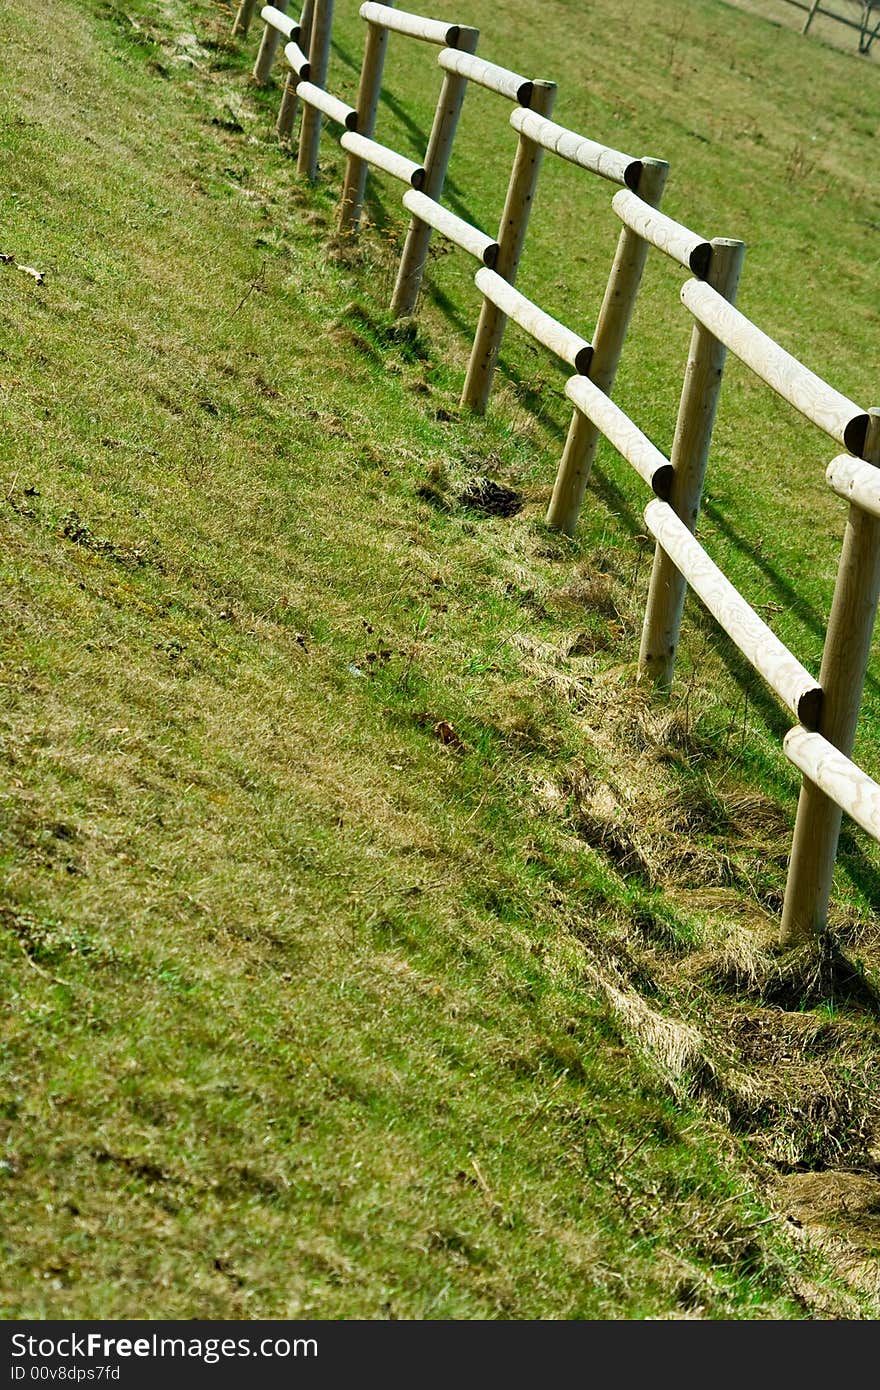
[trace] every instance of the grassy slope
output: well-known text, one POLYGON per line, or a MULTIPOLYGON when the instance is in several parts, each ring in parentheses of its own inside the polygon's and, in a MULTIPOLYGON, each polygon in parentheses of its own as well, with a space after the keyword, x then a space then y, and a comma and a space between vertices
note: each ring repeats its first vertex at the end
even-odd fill
MULTIPOLYGON (((540 520, 562 409, 536 420, 509 386, 486 426, 452 418, 465 338, 454 322, 473 301, 452 258, 434 260, 429 342, 394 330, 370 306, 389 289, 393 263, 376 240, 364 266, 325 250, 333 193, 300 191, 228 54, 195 50, 185 33, 218 38, 229 17, 211 6, 133 5, 123 13, 51 2, 51 40, 36 28, 31 0, 3 11, 3 249, 48 272, 45 286, 2 266, 4 764, 2 966, 13 1007, 5 1022, 4 1307, 7 1316, 793 1317, 877 1311, 865 1294, 838 1294, 830 1271, 768 1214, 765 1180, 772 1169, 864 1160, 872 1142, 873 1026, 861 1000, 822 981, 808 1008, 754 997, 714 949, 736 921, 760 932, 780 879, 779 810, 750 790, 756 773, 791 787, 781 763, 749 761, 771 738, 754 714, 748 740, 733 703, 712 705, 699 729, 688 706, 656 709, 631 695, 632 640, 638 609, 637 550, 621 543, 636 494, 603 455, 595 512, 578 544, 545 536, 540 520), (457 488, 488 469, 525 491, 527 510, 512 521, 480 519, 455 503, 457 488), (776 1074, 784 1035, 793 1067, 767 1089, 750 1035, 762 1032, 776 1074), (620 750, 636 743, 662 811, 620 750), (669 966, 711 958, 713 980, 669 966)), ((829 360, 853 369, 858 320, 814 314, 829 360)), ((567 120, 606 110, 614 66, 597 43, 595 84, 567 120)), ((565 5, 530 43, 550 72, 564 61, 565 5)), ((662 82, 640 129, 658 129, 657 151, 673 158, 674 111, 661 122, 662 82)), ((529 381, 545 371, 551 400, 560 380, 514 341, 506 365, 529 381)), ((528 273, 554 284, 553 246, 539 234, 528 273)), ((646 361, 658 346, 650 310, 671 283, 659 276, 645 298, 646 361)), ((410 81, 403 113, 424 126, 433 96, 410 81)), ((486 53, 514 61, 525 7, 510 5, 511 47, 486 53)), ((340 66, 358 31, 344 12, 334 61, 340 66)), ((633 85, 619 139, 639 134, 633 85)), ((466 143, 453 179, 472 189, 466 143)), ((865 879, 872 862, 857 842, 850 857, 865 879)), ((712 6, 713 23, 751 24, 712 6)))

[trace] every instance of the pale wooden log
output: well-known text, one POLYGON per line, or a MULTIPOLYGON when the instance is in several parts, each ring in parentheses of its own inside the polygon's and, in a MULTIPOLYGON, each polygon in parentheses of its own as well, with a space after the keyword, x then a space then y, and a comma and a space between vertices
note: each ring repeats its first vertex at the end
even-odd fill
POLYGON ((261 17, 266 23, 252 74, 253 81, 259 85, 266 85, 270 78, 276 55, 279 41, 283 35, 287 40, 299 41, 299 26, 285 14, 289 0, 278 0, 277 6, 266 5, 261 12, 261 17))
POLYGON ((697 320, 732 351, 768 385, 811 421, 854 454, 861 455, 868 421, 866 412, 813 373, 714 291, 711 285, 690 281, 681 288, 682 300, 697 320))
POLYGON ((297 95, 303 103, 318 110, 325 117, 349 131, 355 130, 357 122, 357 110, 310 81, 300 81, 297 87, 297 95))
POLYGON ((507 69, 459 50, 445 49, 437 58, 442 68, 523 106, 530 106, 533 85, 530 80, 507 69))
MULTIPOLYGON (((621 230, 593 339, 593 355, 588 376, 597 388, 610 395, 628 327, 635 304, 648 252, 648 242, 624 224, 621 230)), ((573 413, 546 518, 548 526, 573 536, 591 472, 599 437, 598 422, 576 409, 573 413)), ((668 163, 655 159, 638 160, 640 174, 637 191, 640 198, 654 207, 660 202, 668 173, 668 163)))
MULTIPOLYGON (((310 77, 316 86, 325 88, 329 57, 334 5, 334 0, 314 0, 313 24, 310 37, 309 58, 310 77)), ((321 113, 316 106, 309 104, 304 107, 301 124, 297 168, 300 175, 313 183, 317 175, 318 154, 321 126, 321 113)))
POLYGON ((410 189, 404 193, 402 201, 408 211, 482 262, 484 266, 491 269, 497 260, 498 244, 485 234, 423 193, 410 189))
POLYGON ((658 496, 665 498, 668 494, 672 479, 672 465, 661 452, 611 399, 587 376, 570 377, 564 391, 576 408, 597 432, 601 432, 658 496))
MULTIPOLYGON (((389 32, 388 27, 375 23, 368 23, 358 91, 357 108, 357 130, 368 138, 373 135, 381 92, 382 79, 389 32)), ((357 229, 365 197, 368 165, 363 159, 348 153, 338 220, 338 231, 343 235, 352 233, 357 229)))
POLYGON ((614 149, 593 141, 547 119, 530 110, 519 107, 510 112, 510 123, 517 132, 525 135, 544 148, 570 163, 606 179, 637 190, 642 162, 614 149))
POLYGON ((819 734, 797 726, 788 732, 784 741, 784 751, 792 763, 814 784, 876 840, 880 840, 880 786, 854 763, 819 734))
MULTIPOLYGON (((852 752, 880 590, 880 519, 854 504, 850 504, 820 671, 823 700, 818 732, 846 758, 852 752)), ((781 923, 781 942, 786 947, 816 937, 826 926, 841 819, 841 809, 807 776, 801 786, 781 923)), ((880 411, 871 410, 863 453, 867 462, 880 467, 880 411)))
POLYGON ((387 5, 376 3, 366 3, 361 5, 359 12, 361 17, 371 24, 379 25, 387 30, 403 34, 435 45, 455 47, 458 42, 461 27, 400 10, 393 9, 387 5))
POLYGON ((276 132, 280 140, 289 141, 291 135, 299 104, 296 94, 296 87, 299 80, 308 80, 310 76, 308 61, 303 50, 309 48, 313 13, 313 0, 304 0, 299 23, 299 38, 293 47, 303 60, 299 66, 295 65, 287 50, 291 45, 285 46, 284 57, 293 69, 287 76, 276 124, 276 132))
POLYGON ((287 13, 288 0, 278 0, 277 5, 265 5, 261 11, 261 17, 267 26, 274 28, 278 33, 289 41, 300 41, 301 21, 294 18, 287 13))
POLYGON ((297 74, 292 71, 287 74, 276 123, 276 134, 281 141, 289 141, 299 104, 296 94, 296 88, 299 78, 297 74))
POLYGON ((587 371, 592 353, 592 345, 540 308, 491 269, 484 268, 476 272, 475 283, 482 294, 508 318, 512 319, 536 340, 581 374, 587 371))
POLYGON ((232 38, 244 37, 248 32, 253 16, 257 0, 241 0, 233 25, 232 32, 232 38))
POLYGON ((370 165, 380 169, 414 188, 421 188, 424 180, 425 171, 423 167, 408 159, 380 143, 357 133, 347 131, 341 136, 340 143, 345 151, 367 161, 370 165))
MULTIPOLYGON (((497 273, 511 284, 515 282, 544 151, 542 147, 520 132, 498 236, 499 251, 496 266, 497 273)), ((487 406, 505 328, 505 315, 490 301, 484 298, 467 370, 460 404, 482 415, 487 406)), ((530 105, 541 115, 551 115, 557 87, 552 82, 535 80, 530 105)))
MULTIPOLYGON (((695 530, 726 354, 724 346, 698 323, 694 325, 671 453, 673 476, 669 500, 676 514, 691 532, 695 530)), ((662 688, 669 688, 673 677, 687 582, 661 546, 656 547, 639 653, 639 670, 662 688)), ((735 298, 745 247, 741 241, 713 239, 708 274, 721 296, 735 298)))
POLYGON ((624 224, 654 246, 701 278, 705 278, 711 258, 711 247, 710 243, 645 202, 630 190, 622 190, 612 198, 612 206, 624 224))
POLYGON ((306 54, 296 42, 290 42, 285 46, 284 56, 296 76, 296 82, 310 80, 310 64, 306 54))
MULTIPOLYGON (((450 155, 467 86, 467 78, 451 72, 445 72, 434 117, 425 160, 424 192, 436 202, 440 202, 450 155)), ((425 268, 432 229, 428 222, 415 217, 409 227, 402 252, 391 302, 392 313, 397 317, 413 314, 417 304, 425 268)), ((473 54, 480 35, 478 29, 461 27, 457 47, 464 53, 473 54)))
POLYGON ((727 579, 667 502, 656 499, 648 504, 644 514, 646 526, 675 567, 681 573, 737 647, 779 697, 805 725, 814 726, 819 717, 822 694, 820 686, 727 579))
POLYGON ((826 470, 826 480, 833 490, 844 499, 856 504, 863 510, 875 517, 880 517, 880 469, 872 464, 855 458, 848 454, 839 456, 831 462, 826 470))

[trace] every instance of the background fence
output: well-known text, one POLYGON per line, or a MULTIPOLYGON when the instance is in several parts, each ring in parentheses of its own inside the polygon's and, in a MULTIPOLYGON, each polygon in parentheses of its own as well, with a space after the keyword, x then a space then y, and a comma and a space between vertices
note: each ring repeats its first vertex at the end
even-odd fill
MULTIPOLYGON (((880 0, 854 0, 848 7, 849 13, 829 9, 822 5, 819 0, 787 0, 788 3, 805 12, 806 16, 801 33, 807 34, 817 13, 818 14, 858 32, 858 52, 865 54, 869 54, 873 43, 880 33, 880 0)), ((838 0, 839 5, 845 5, 845 0, 838 0)))
MULTIPOLYGON (((659 210, 669 168, 662 158, 630 156, 553 122, 554 82, 528 77, 477 56, 479 31, 371 2, 360 5, 365 40, 356 107, 349 106, 326 90, 334 0, 306 0, 298 20, 287 15, 287 0, 260 10, 264 29, 252 76, 266 84, 282 43, 287 75, 277 121, 278 135, 289 139, 301 107, 297 170, 314 181, 323 120, 335 127, 347 160, 338 213, 338 232, 356 236, 371 168, 403 183, 402 205, 411 216, 390 306, 396 316, 416 312, 431 238, 435 231, 479 262, 474 278, 482 302, 462 391, 462 405, 479 414, 486 409, 508 320, 573 369, 564 389, 574 408, 547 515, 548 526, 574 533, 600 435, 606 437, 653 493, 643 520, 656 545, 639 652, 639 672, 665 690, 672 682, 688 585, 797 722, 784 738, 784 753, 803 774, 782 917, 783 945, 815 937, 825 926, 843 811, 880 842, 880 786, 851 760, 880 587, 880 412, 864 410, 795 359, 735 307, 745 248, 741 240, 702 237, 659 210), (844 450, 828 464, 827 482, 849 510, 818 680, 804 667, 721 572, 695 536, 727 351, 844 450), (515 287, 543 156, 548 153, 617 188, 609 206, 621 229, 594 331, 589 337, 551 316, 515 287), (679 294, 693 327, 669 459, 610 398, 648 254, 654 248, 689 273, 679 294), (463 101, 471 83, 486 89, 502 101, 518 141, 497 232, 494 237, 447 209, 441 199, 463 101), (424 159, 418 164, 373 138, 389 36, 392 32, 439 51, 433 61, 440 91, 424 159)), ((243 38, 254 19, 256 0, 241 0, 232 35, 243 38)))

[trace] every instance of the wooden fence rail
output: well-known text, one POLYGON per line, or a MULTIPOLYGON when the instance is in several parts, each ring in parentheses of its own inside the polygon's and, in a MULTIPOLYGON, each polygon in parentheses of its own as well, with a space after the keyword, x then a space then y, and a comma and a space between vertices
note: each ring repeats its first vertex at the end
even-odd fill
MULTIPOLYGON (((461 399, 477 413, 486 409, 506 321, 510 319, 577 373, 565 383, 573 414, 548 513, 547 525, 572 532, 582 503, 597 440, 604 436, 655 494, 644 511, 645 526, 656 542, 639 655, 640 671, 665 688, 672 680, 686 589, 690 585, 729 638, 798 721, 784 740, 784 753, 803 774, 780 929, 783 945, 819 934, 826 922, 842 811, 880 841, 880 785, 850 760, 880 592, 880 411, 865 411, 795 358, 734 307, 745 247, 740 241, 702 236, 658 210, 669 170, 664 160, 626 155, 550 120, 556 87, 475 56, 479 31, 370 2, 359 7, 367 32, 356 108, 325 90, 334 0, 306 0, 298 22, 288 15, 286 0, 262 9, 265 27, 253 79, 266 82, 281 38, 289 72, 278 118, 278 132, 289 137, 297 102, 304 107, 297 168, 313 180, 322 115, 343 128, 338 140, 348 155, 339 228, 354 235, 363 202, 368 165, 406 183, 401 202, 412 218, 398 272, 391 311, 410 314, 417 304, 430 235, 437 232, 480 262, 474 282, 483 300, 461 399), (827 465, 827 485, 850 505, 818 681, 793 655, 718 568, 695 534, 727 351, 847 451, 827 465), (515 286, 542 158, 546 152, 619 187, 610 204, 622 228, 595 330, 589 339, 550 315, 515 286), (679 294, 692 319, 692 333, 671 453, 668 459, 609 397, 650 247, 660 251, 692 275, 679 294), (472 82, 515 104, 508 120, 519 138, 496 239, 442 206, 441 195, 463 99, 472 82), (388 38, 393 33, 438 46, 442 87, 423 164, 419 164, 373 138, 388 38)), ((233 33, 246 34, 255 0, 241 0, 233 33)))

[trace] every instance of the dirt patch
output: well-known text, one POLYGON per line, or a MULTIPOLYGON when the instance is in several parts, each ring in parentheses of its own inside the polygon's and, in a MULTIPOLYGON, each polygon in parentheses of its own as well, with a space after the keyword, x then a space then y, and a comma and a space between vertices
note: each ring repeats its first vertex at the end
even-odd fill
POLYGON ((458 494, 458 501, 461 506, 482 515, 508 518, 517 514, 523 509, 523 496, 515 489, 487 477, 479 477, 469 482, 458 494))

